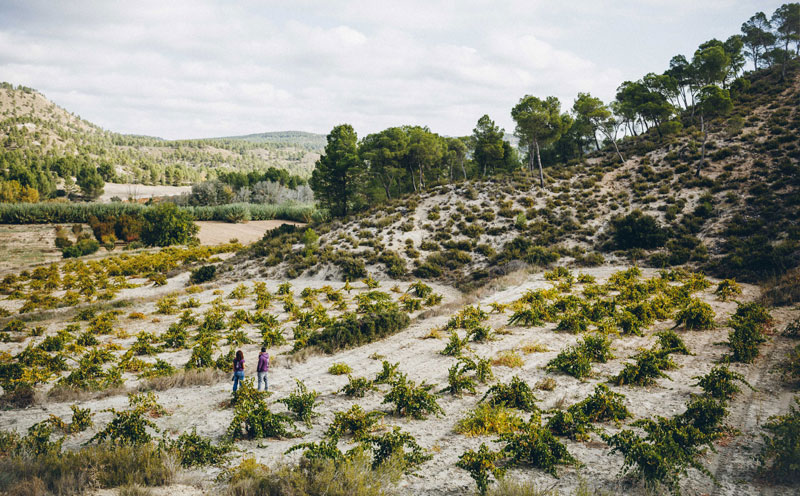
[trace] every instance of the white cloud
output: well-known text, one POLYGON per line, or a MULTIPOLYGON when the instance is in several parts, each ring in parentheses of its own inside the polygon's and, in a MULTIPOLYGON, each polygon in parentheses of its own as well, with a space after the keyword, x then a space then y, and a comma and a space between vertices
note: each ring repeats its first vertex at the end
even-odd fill
POLYGON ((689 51, 702 40, 735 32, 739 24, 758 8, 753 1, 715 0, 711 3, 684 0, 606 1, 583 0, 574 2, 469 0, 465 1, 307 1, 143 1, 139 2, 8 0, 0 4, 0 79, 35 87, 66 108, 111 130, 172 138, 228 135, 287 129, 327 132, 336 123, 351 122, 361 135, 393 125, 422 124, 447 135, 468 134, 484 112, 511 131, 510 109, 523 94, 557 95, 566 109, 578 91, 589 91, 608 100, 621 81, 664 68, 672 54, 689 51))

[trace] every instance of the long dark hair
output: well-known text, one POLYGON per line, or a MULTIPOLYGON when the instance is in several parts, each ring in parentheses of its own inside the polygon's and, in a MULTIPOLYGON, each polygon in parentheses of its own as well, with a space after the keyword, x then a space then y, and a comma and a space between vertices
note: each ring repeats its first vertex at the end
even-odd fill
POLYGON ((236 353, 235 358, 236 361, 240 361, 244 360, 243 352, 240 350, 239 349, 236 353))

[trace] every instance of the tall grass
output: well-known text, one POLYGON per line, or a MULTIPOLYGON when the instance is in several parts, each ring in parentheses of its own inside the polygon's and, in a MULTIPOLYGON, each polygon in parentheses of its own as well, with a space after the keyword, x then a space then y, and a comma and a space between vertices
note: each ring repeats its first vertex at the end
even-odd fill
MULTIPOLYGON (((5 224, 87 223, 91 215, 101 218, 117 217, 123 215, 140 215, 146 210, 153 207, 134 203, 2 203, 0 207, 0 223, 5 224)), ((303 222, 321 221, 326 218, 325 212, 318 209, 316 205, 289 202, 280 204, 252 204, 242 203, 214 206, 193 207, 189 206, 179 208, 189 211, 196 221, 212 221, 239 222, 249 220, 271 220, 276 219, 303 222)))

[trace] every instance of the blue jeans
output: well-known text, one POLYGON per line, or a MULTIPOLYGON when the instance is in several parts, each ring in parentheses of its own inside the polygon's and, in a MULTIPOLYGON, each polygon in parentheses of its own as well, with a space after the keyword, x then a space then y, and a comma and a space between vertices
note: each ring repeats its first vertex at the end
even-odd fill
POLYGON ((268 372, 266 371, 259 371, 258 373, 257 371, 258 385, 259 392, 262 388, 262 382, 263 380, 264 390, 268 392, 268 372))
POLYGON ((233 392, 236 392, 238 388, 240 383, 244 378, 244 371, 236 371, 233 375, 233 392))

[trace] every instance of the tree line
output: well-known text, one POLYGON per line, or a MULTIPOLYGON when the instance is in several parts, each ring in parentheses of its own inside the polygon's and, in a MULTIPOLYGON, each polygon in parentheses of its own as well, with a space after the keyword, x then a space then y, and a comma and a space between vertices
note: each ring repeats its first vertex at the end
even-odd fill
POLYGON ((559 98, 524 95, 511 110, 519 151, 505 139, 505 132, 487 115, 480 117, 470 137, 443 137, 422 126, 392 127, 359 139, 351 124, 336 125, 328 135, 324 153, 316 163, 309 183, 318 201, 334 216, 342 216, 404 194, 423 191, 431 186, 522 169, 538 174, 540 185, 545 186, 543 163, 566 163, 583 158, 584 154, 610 147, 620 162, 626 161, 617 144, 623 137, 647 134, 659 139, 682 130, 685 121, 700 128, 702 137, 701 154, 696 170, 698 176, 704 163, 709 120, 728 114, 733 108, 732 94, 748 91, 750 83, 742 74, 748 57, 756 70, 781 65, 781 80, 786 79, 786 65, 800 54, 800 3, 787 3, 779 7, 770 18, 760 11, 742 25, 741 32, 723 41, 713 39, 701 44, 690 58, 683 55, 674 56, 663 74, 650 73, 636 81, 625 81, 618 88, 614 100, 608 104, 588 93, 579 93, 571 108, 563 112, 559 98))

